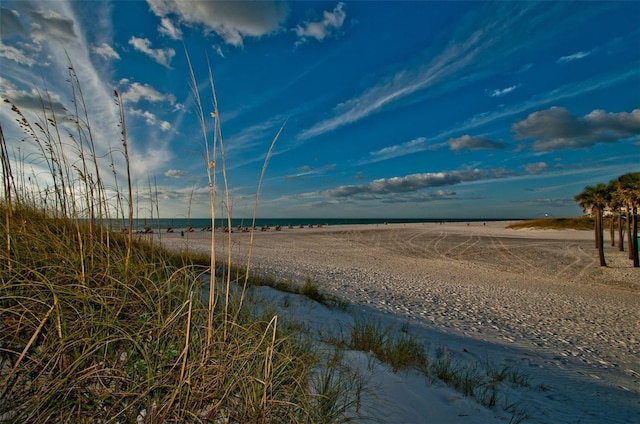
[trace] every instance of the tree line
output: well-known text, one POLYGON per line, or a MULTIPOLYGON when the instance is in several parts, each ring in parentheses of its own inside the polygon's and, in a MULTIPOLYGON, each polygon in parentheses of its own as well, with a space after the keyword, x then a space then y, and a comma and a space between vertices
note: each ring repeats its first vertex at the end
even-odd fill
POLYGON ((615 225, 617 221, 618 237, 618 247, 620 251, 624 251, 624 234, 627 234, 629 257, 633 262, 634 267, 640 267, 638 247, 638 208, 640 204, 640 172, 635 172, 622 175, 606 184, 602 183, 585 187, 583 191, 574 197, 585 212, 590 209, 595 216, 595 244, 598 251, 600 266, 607 266, 604 254, 604 232, 603 217, 606 209, 612 213, 611 226, 610 224, 612 246, 615 245, 615 225))

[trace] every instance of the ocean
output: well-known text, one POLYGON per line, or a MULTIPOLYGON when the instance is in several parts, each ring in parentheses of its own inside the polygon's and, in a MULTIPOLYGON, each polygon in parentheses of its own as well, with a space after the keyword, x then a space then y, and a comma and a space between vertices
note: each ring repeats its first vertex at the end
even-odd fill
MULTIPOLYGON (((256 218, 255 227, 269 226, 274 227, 278 225, 285 227, 290 225, 294 227, 311 225, 316 226, 320 224, 324 226, 366 224, 418 223, 451 222, 467 222, 500 221, 506 219, 434 219, 412 218, 256 218)), ((169 228, 180 230, 191 227, 197 231, 212 226, 210 218, 176 218, 144 219, 140 218, 132 220, 134 231, 139 231, 148 228, 155 230, 165 230, 169 228)), ((235 228, 239 226, 251 226, 252 218, 233 218, 231 227, 235 228)), ((111 229, 120 230, 128 226, 128 222, 121 220, 111 220, 111 229)), ((227 218, 216 218, 215 228, 227 227, 227 218)))

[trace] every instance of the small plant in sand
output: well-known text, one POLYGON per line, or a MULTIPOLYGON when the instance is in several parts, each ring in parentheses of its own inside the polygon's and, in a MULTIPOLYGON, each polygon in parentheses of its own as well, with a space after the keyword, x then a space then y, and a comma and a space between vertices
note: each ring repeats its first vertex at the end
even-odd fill
POLYGON ((320 303, 324 303, 325 299, 321 292, 319 290, 318 286, 310 278, 306 278, 305 282, 300 291, 300 295, 301 294, 307 297, 320 303))
POLYGON ((404 368, 412 368, 425 369, 428 363, 427 356, 423 345, 414 337, 405 332, 395 333, 391 333, 389 329, 382 326, 379 321, 356 318, 351 329, 349 341, 348 345, 350 349, 363 351, 371 353, 381 361, 390 364, 394 372, 404 368))

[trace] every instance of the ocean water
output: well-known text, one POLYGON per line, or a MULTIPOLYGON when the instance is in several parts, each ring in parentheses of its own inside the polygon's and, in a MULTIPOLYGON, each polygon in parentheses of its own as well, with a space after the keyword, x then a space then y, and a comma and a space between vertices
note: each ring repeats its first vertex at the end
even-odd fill
MULTIPOLYGON (((311 225, 316 226, 320 224, 324 226, 364 224, 421 223, 446 222, 476 222, 504 220, 502 219, 444 219, 396 218, 256 218, 255 222, 255 226, 260 227, 267 225, 273 227, 279 225, 285 227, 290 225, 294 227, 311 225)), ((133 219, 133 227, 135 231, 142 230, 148 228, 155 230, 165 230, 169 228, 176 230, 186 229, 190 227, 196 230, 201 230, 212 226, 211 218, 193 218, 189 219, 181 218, 161 218, 159 219, 133 219)), ((252 223, 252 218, 233 218, 231 227, 235 228, 241 226, 249 227, 252 223)), ((128 227, 128 222, 121 220, 111 220, 111 228, 118 230, 128 227)), ((226 218, 218 218, 215 222, 215 228, 226 227, 228 223, 226 218)))

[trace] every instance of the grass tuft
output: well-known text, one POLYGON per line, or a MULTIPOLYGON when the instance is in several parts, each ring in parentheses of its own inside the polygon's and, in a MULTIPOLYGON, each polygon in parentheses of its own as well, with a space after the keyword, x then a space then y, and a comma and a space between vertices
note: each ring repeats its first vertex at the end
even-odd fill
POLYGON ((414 337, 404 332, 397 334, 393 334, 378 321, 369 320, 357 318, 351 328, 350 338, 348 346, 350 349, 363 351, 371 353, 380 360, 391 365, 394 372, 404 368, 426 368, 428 362, 426 353, 423 345, 414 337))

